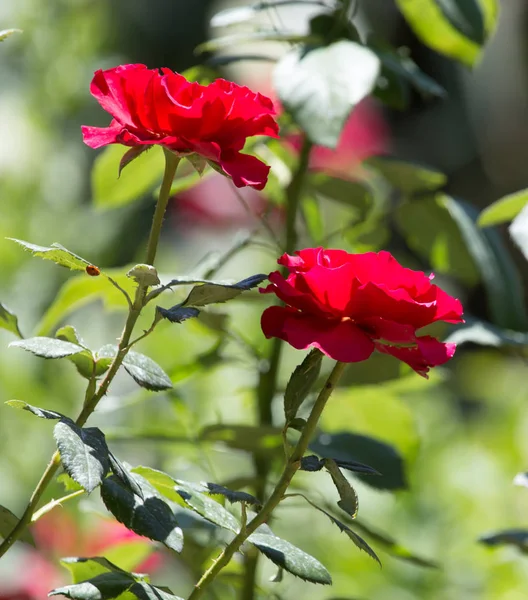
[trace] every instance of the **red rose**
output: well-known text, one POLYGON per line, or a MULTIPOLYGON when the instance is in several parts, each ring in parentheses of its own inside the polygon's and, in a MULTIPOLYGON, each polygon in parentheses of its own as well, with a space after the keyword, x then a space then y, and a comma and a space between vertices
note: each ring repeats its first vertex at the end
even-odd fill
POLYGON ((286 280, 279 272, 272 272, 269 277, 271 284, 260 292, 275 293, 287 306, 272 306, 263 312, 261 323, 266 338, 278 337, 298 349, 317 348, 329 357, 342 362, 358 362, 367 359, 375 349, 404 361, 420 374, 426 376, 430 367, 441 365, 451 358, 455 351, 455 344, 445 344, 429 336, 416 336, 416 330, 437 321, 456 323, 463 322, 461 303, 430 282, 431 276, 402 267, 389 252, 350 254, 344 250, 303 249, 294 256, 284 255, 277 261, 291 272, 286 280))
POLYGON ((195 153, 209 161, 231 178, 237 187, 250 186, 261 190, 266 184, 269 168, 257 158, 240 152, 243 148, 248 137, 259 135, 278 137, 278 126, 273 117, 275 110, 270 99, 245 87, 220 79, 207 86, 188 82, 183 76, 165 68, 160 71, 138 64, 131 64, 96 72, 91 84, 90 91, 104 109, 114 117, 108 128, 82 126, 84 143, 93 148, 115 143, 133 147, 147 146, 158 144, 183 155, 195 153))

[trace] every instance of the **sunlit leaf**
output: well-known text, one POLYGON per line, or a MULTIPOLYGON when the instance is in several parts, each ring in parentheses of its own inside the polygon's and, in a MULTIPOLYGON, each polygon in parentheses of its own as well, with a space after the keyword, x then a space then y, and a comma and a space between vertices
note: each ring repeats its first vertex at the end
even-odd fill
POLYGON ((286 571, 304 580, 329 586, 332 582, 331 576, 327 570, 318 560, 286 541, 271 534, 257 533, 253 533, 247 540, 257 547, 264 555, 277 565, 286 571))
POLYGON ((289 51, 276 65, 273 75, 275 88, 283 105, 292 115, 295 121, 303 130, 312 142, 333 148, 337 146, 344 124, 355 105, 372 91, 380 71, 380 62, 377 56, 366 47, 350 41, 342 40, 330 45, 309 50, 304 47, 297 47, 289 51))
POLYGON ((33 406, 23 401, 19 400, 10 400, 5 403, 12 407, 25 410, 41 418, 55 420, 64 418, 64 415, 55 411, 48 410, 33 406))
POLYGON ((90 262, 75 254, 58 243, 54 243, 49 247, 40 246, 27 242, 13 238, 7 238, 17 243, 34 256, 55 262, 55 264, 69 268, 71 270, 85 271, 87 266, 92 266, 90 262))
POLYGON ((10 29, 0 30, 0 42, 2 42, 6 39, 12 35, 16 33, 20 33, 24 32, 20 29, 12 28, 10 29))
POLYGON ((78 583, 106 573, 118 573, 124 575, 129 575, 123 572, 123 570, 105 557, 68 557, 60 560, 61 564, 69 570, 71 574, 74 583, 78 583))
POLYGON ((104 434, 96 427, 82 428, 70 421, 62 420, 54 427, 54 435, 61 458, 62 465, 68 474, 89 493, 102 483, 103 479, 109 471, 110 465, 107 447, 104 434))
POLYGON ((162 177, 164 169, 164 162, 161 148, 155 145, 147 151, 140 154, 134 161, 134 167, 123 170, 120 175, 121 162, 128 148, 120 145, 109 145, 99 153, 94 163, 91 179, 92 185, 93 201, 98 208, 107 209, 125 205, 139 199, 152 189, 162 177))
POLYGON ((505 196, 494 202, 483 210, 479 216, 477 222, 480 227, 485 227, 511 221, 519 214, 528 202, 528 189, 525 189, 505 196))
POLYGON ((67 357, 82 352, 84 348, 76 344, 58 339, 45 337, 35 337, 33 338, 19 340, 10 343, 9 347, 18 347, 30 352, 40 357, 48 359, 57 359, 67 357))

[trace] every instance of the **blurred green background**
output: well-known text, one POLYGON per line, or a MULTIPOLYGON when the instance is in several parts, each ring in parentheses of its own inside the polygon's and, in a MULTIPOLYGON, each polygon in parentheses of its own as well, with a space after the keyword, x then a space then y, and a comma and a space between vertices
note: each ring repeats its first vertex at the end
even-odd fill
MULTIPOLYGON (((470 219, 495 199, 528 185, 528 7, 523 0, 503 2, 498 29, 473 72, 429 50, 417 40, 391 1, 363 0, 355 17, 363 31, 380 35, 397 47, 406 46, 417 65, 446 89, 446 98, 426 98, 411 90, 402 109, 373 104, 374 125, 365 125, 363 134, 375 137, 373 146, 402 160, 429 165, 427 172, 397 170, 396 177, 379 165, 372 167, 383 178, 386 201, 380 214, 364 211, 351 186, 335 190, 339 178, 312 183, 311 194, 325 220, 310 223, 307 200, 305 246, 338 229, 327 245, 359 251, 389 248, 408 266, 436 272, 439 284, 462 299, 471 323, 487 322, 496 327, 485 340, 476 329, 457 338, 464 340, 451 364, 424 380, 383 356, 352 367, 322 420, 324 433, 348 432, 369 435, 392 445, 404 459, 407 489, 383 492, 357 480, 360 522, 397 540, 400 556, 407 551, 438 564, 438 569, 419 566, 386 553, 387 544, 365 535, 383 562, 383 569, 352 545, 325 517, 293 499, 278 510, 274 531, 323 561, 335 579, 332 589, 309 585, 286 574, 281 583, 267 583, 276 569, 263 558, 262 597, 367 600, 522 600, 528 596, 528 563, 523 528, 528 526, 528 490, 513 485, 514 476, 528 467, 528 377, 525 294, 528 271, 523 257, 509 240, 505 225, 482 235, 470 219), (477 539, 510 528, 521 530, 511 543, 491 549, 477 539), (430 182, 439 172, 448 176, 441 196, 430 182)), ((91 173, 97 154, 82 144, 80 125, 107 125, 108 118, 88 92, 93 71, 133 61, 183 71, 211 57, 192 52, 197 45, 221 33, 208 26, 213 13, 237 3, 206 0, 54 0, 1 0, 0 29, 16 27, 24 31, 0 43, 0 300, 17 314, 23 335, 37 335, 47 312, 48 335, 65 322, 74 326, 94 350, 118 337, 125 313, 100 290, 89 301, 56 319, 48 311, 72 273, 26 255, 8 236, 46 245, 58 242, 97 265, 123 273, 143 256, 159 176, 148 184, 140 200, 105 209, 101 195, 127 181, 105 178, 97 207, 91 173)), ((140 347, 170 374, 176 386, 170 393, 148 394, 121 375, 90 423, 103 429, 114 452, 127 462, 163 469, 180 479, 243 483, 252 475, 251 453, 199 437, 207 424, 254 424, 253 396, 257 363, 244 344, 266 350, 258 319, 267 299, 254 295, 246 302, 234 302, 213 311, 229 315, 233 340, 200 320, 176 326, 165 323, 140 347)), ((232 188, 218 181, 193 197, 175 198, 166 220, 158 266, 164 281, 178 275, 203 274, 259 224, 239 204, 232 188), (225 213, 209 211, 207 202, 226 205, 225 213)), ((8 347, 14 336, 0 329, 0 402, 14 398, 72 415, 77 413, 84 391, 73 366, 65 361, 45 361, 8 347)), ((20 515, 54 447, 50 424, 4 406, 0 408, 1 504, 20 515)), ((181 561, 165 554, 154 583, 170 585, 176 595, 186 595, 218 547, 208 530, 198 531, 181 561)), ((215 272, 216 277, 237 279, 273 270, 277 252, 268 245, 249 245, 215 272)), ((0 597, 13 598, 19 582, 37 576, 28 566, 35 553, 19 543, 0 563, 0 597)), ((98 530, 96 515, 106 511, 95 495, 56 510, 55 535, 66 536, 69 522, 59 514, 71 514, 82 531, 98 530)), ((223 75, 271 93, 270 62, 234 63, 223 75)), ((337 497, 327 476, 304 472, 297 483, 312 490, 314 501, 333 503, 337 497)), ((298 32, 306 30, 309 10, 294 5, 264 17, 298 32)), ((51 575, 47 564, 55 559, 44 535, 39 551, 43 559, 41 577, 68 582, 65 569, 51 575)), ((217 598, 235 598, 239 561, 217 587, 217 598)), ((287 349, 281 372, 281 386, 303 354, 287 349)), ((264 201, 280 204, 280 178, 276 173, 263 195, 264 201)), ((264 43, 248 47, 275 57, 287 50, 288 44, 264 43)), ((265 159, 288 165, 292 149, 272 147, 265 159)), ((57 482, 45 497, 59 497, 65 492, 57 482)), ((360 135, 349 142, 365 158, 360 135)), ((165 307, 177 303, 183 291, 167 297, 165 307)), ((79 285, 81 292, 93 281, 84 276, 79 285)), ((251 193, 244 196, 251 207, 258 199, 251 193)), ((149 326, 148 314, 139 326, 149 326)))

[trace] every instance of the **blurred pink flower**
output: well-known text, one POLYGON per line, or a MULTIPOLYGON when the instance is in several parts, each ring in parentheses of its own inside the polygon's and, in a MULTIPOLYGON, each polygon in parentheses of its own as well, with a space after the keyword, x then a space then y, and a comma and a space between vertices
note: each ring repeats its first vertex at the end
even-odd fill
MULTIPOLYGON (((91 522, 89 528, 82 529, 66 511, 55 511, 48 514, 36 522, 32 529, 37 549, 28 547, 15 567, 20 576, 19 580, 8 582, 0 581, 0 600, 43 600, 51 589, 70 583, 67 572, 58 563, 58 559, 69 556, 104 556, 105 550, 122 543, 144 539, 117 522, 99 518, 91 522)), ((161 566, 164 556, 154 551, 143 563, 137 566, 136 570, 143 572, 152 572, 161 566)))

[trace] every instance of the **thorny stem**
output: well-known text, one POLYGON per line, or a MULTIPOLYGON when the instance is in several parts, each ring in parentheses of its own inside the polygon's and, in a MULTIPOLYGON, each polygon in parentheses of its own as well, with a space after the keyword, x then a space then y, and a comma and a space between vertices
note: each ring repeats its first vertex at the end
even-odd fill
POLYGON ((261 509, 253 519, 243 527, 235 537, 226 547, 205 573, 196 585, 188 600, 196 600, 202 596, 205 590, 228 563, 244 542, 257 530, 259 526, 268 521, 273 511, 283 498, 295 473, 299 470, 303 456, 314 433, 323 410, 345 368, 345 363, 337 362, 317 398, 297 443, 286 464, 282 474, 272 493, 261 509))
MULTIPOLYGON (((291 254, 296 250, 298 235, 295 227, 304 183, 308 169, 312 144, 305 135, 303 139, 297 167, 286 190, 286 236, 284 249, 286 253, 291 254)), ((269 360, 265 369, 261 371, 257 391, 258 413, 258 421, 261 426, 273 425, 272 402, 276 392, 278 373, 283 341, 278 338, 273 338, 269 360)), ((253 600, 254 594, 257 569, 258 553, 248 554, 245 560, 245 579, 240 600, 253 600)), ((269 470, 268 462, 264 457, 255 456, 254 463, 257 479, 255 490, 256 496, 260 498, 264 497, 269 470)))
MULTIPOLYGON (((132 333, 145 302, 148 286, 138 285, 134 299, 129 306, 129 310, 123 331, 118 344, 118 351, 103 379, 96 390, 94 390, 95 379, 90 379, 87 389, 83 407, 76 421, 77 426, 82 427, 105 395, 129 350, 132 333)), ((170 197, 170 191, 172 183, 180 158, 165 149, 165 171, 152 223, 147 246, 146 263, 152 265, 156 255, 164 213, 170 197)), ((15 527, 5 538, 0 546, 0 558, 6 553, 31 522, 39 502, 43 494, 52 480, 60 465, 60 455, 56 450, 33 492, 22 516, 15 527)))

